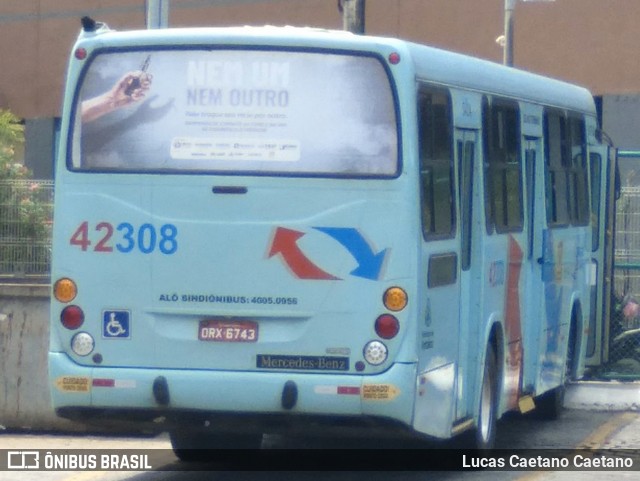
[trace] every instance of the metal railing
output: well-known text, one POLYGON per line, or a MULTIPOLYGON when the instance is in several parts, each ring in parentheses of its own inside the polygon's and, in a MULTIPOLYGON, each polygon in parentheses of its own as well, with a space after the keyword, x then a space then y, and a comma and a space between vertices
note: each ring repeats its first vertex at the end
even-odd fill
POLYGON ((45 180, 0 180, 0 282, 48 282, 50 276, 51 236, 53 209, 53 181, 45 180))
POLYGON ((600 377, 615 379, 640 379, 640 174, 640 152, 619 151, 618 155, 621 174, 625 184, 621 188, 620 197, 616 204, 616 223, 614 243, 614 276, 611 311, 609 321, 609 349, 608 362, 599 369, 600 377))

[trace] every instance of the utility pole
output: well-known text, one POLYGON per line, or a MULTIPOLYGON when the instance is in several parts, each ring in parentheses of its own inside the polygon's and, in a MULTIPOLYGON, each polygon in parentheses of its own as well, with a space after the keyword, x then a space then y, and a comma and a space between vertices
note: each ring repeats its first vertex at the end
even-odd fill
POLYGON ((343 29, 356 34, 365 34, 365 0, 338 0, 338 7, 343 17, 343 29))
POLYGON ((504 39, 503 64, 507 66, 513 66, 513 35, 514 37, 513 29, 514 25, 513 18, 513 13, 515 6, 516 0, 505 0, 504 13, 504 39))
POLYGON ((168 27, 169 7, 169 0, 146 0, 146 25, 147 29, 153 29, 166 28, 168 27))
MULTIPOLYGON (((513 66, 514 58, 514 10, 518 0, 504 0, 504 39, 503 64, 509 66, 513 66)), ((540 3, 551 3, 556 1, 554 0, 522 0, 523 2, 540 3)))

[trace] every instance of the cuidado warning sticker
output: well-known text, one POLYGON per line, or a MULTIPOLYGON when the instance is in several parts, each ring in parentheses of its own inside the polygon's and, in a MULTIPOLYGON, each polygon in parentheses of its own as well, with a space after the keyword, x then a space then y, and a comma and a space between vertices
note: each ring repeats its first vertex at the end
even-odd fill
POLYGON ((362 399, 370 401, 389 401, 394 399, 399 396, 400 390, 397 386, 390 384, 364 384, 362 387, 362 399))
POLYGON ((91 380, 89 377, 77 376, 63 376, 56 379, 55 384, 56 388, 61 391, 66 392, 78 392, 85 393, 90 391, 91 387, 91 380))

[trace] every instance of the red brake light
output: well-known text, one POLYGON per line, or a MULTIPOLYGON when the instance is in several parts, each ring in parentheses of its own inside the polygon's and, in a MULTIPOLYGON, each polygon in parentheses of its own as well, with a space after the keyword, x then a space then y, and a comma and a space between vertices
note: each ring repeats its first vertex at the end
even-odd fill
POLYGON ((62 310, 60 318, 63 326, 68 329, 72 330, 77 329, 83 324, 84 320, 84 314, 81 308, 75 305, 71 305, 66 307, 62 310))
POLYGON ((80 60, 84 60, 87 56, 87 52, 86 49, 82 48, 77 48, 74 53, 76 59, 80 60))
POLYGON ((398 334, 399 330, 399 322, 396 317, 389 314, 383 314, 376 319, 375 326, 375 330, 378 336, 384 339, 392 339, 398 334))

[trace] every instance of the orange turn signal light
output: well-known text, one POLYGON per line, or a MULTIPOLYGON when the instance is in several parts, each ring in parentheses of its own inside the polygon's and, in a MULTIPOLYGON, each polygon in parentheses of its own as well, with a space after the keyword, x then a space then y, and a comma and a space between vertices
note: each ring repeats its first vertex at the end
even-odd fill
POLYGON ((399 311, 403 309, 407 306, 408 301, 408 297, 406 293, 402 288, 398 287, 391 287, 386 290, 384 294, 383 299, 384 306, 388 309, 392 311, 399 311))
POLYGON ((59 302, 66 303, 70 302, 76 297, 77 293, 77 287, 74 281, 68 278, 61 278, 55 282, 53 290, 54 296, 59 302))

